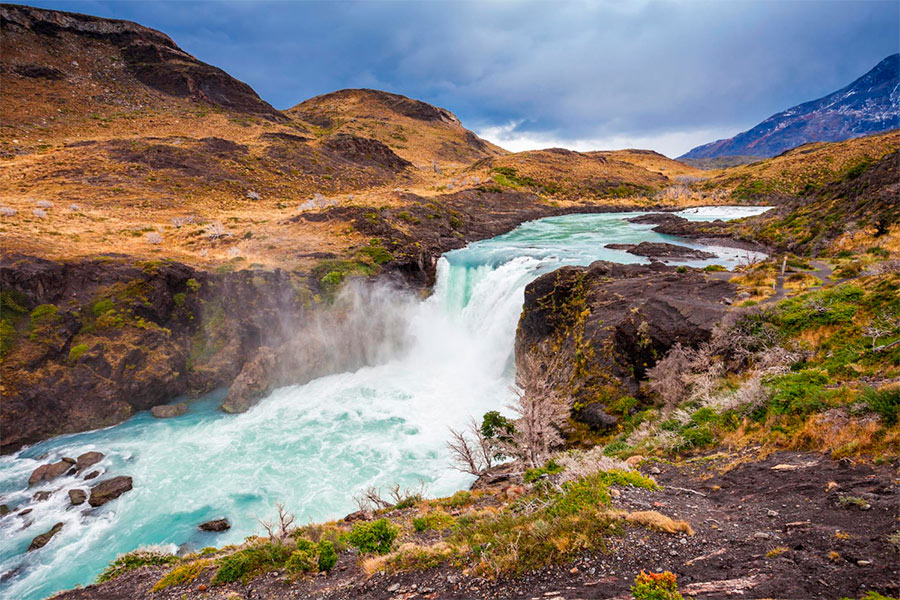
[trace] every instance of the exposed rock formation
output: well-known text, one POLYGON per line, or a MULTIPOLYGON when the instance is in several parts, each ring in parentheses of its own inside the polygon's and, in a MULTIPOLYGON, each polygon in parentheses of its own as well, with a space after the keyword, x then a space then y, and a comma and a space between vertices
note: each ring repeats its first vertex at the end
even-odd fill
POLYGON ((172 418, 186 414, 188 408, 187 403, 179 403, 175 404, 167 404, 151 407, 151 415, 158 418, 172 418))
POLYGON ((75 506, 83 504, 87 498, 87 494, 84 490, 78 489, 73 489, 68 491, 68 495, 70 499, 71 504, 75 506))
POLYGON ((616 424, 608 406, 622 396, 638 394, 639 384, 648 369, 676 343, 693 346, 707 339, 727 308, 725 301, 734 295, 735 287, 728 282, 709 278, 702 272, 692 269, 682 273, 660 263, 645 265, 627 265, 598 261, 587 267, 565 267, 540 277, 526 287, 524 307, 517 332, 516 351, 519 360, 527 353, 561 353, 563 361, 546 361, 556 369, 546 374, 557 386, 564 387, 578 409, 574 416, 595 427, 602 428, 616 424))
POLYGON ((78 456, 76 460, 76 471, 80 473, 99 462, 104 458, 104 454, 96 451, 89 451, 78 456))
POLYGON ((683 246, 668 243, 650 242, 642 242, 638 244, 606 244, 605 247, 611 249, 624 250, 632 255, 655 258, 690 260, 713 258, 717 256, 716 254, 683 246))
POLYGON ((241 372, 230 387, 227 398, 221 407, 225 412, 236 413, 245 412, 260 398, 270 391, 273 384, 274 374, 277 363, 277 357, 270 348, 262 347, 251 361, 245 364, 241 372))
POLYGON ((228 520, 224 518, 207 521, 203 523, 198 526, 198 529, 205 531, 215 532, 219 532, 228 530, 231 526, 228 520))
POLYGON ((27 550, 29 552, 43 548, 63 527, 63 522, 57 523, 48 531, 35 537, 32 541, 27 550))
POLYGON ((33 471, 29 478, 29 486, 34 486, 44 482, 49 481, 65 474, 71 470, 74 472, 73 466, 77 463, 75 459, 64 457, 59 462, 42 465, 33 471))
MULTIPOLYGON (((285 116, 264 101, 246 84, 232 77, 222 70, 202 62, 182 50, 165 34, 129 21, 113 20, 74 13, 46 10, 25 6, 5 4, 0 9, 0 19, 5 40, 11 47, 19 45, 26 49, 33 42, 43 47, 63 49, 71 39, 79 39, 85 44, 105 43, 124 65, 126 72, 138 82, 167 95, 186 98, 239 112, 254 114, 272 120, 286 120, 285 116)), ((15 71, 22 76, 49 79, 62 79, 68 77, 67 73, 52 65, 24 63, 15 65, 15 71)))
POLYGON ((99 507, 117 498, 128 491, 132 490, 132 478, 127 476, 119 476, 103 481, 91 487, 88 503, 93 507, 99 507))

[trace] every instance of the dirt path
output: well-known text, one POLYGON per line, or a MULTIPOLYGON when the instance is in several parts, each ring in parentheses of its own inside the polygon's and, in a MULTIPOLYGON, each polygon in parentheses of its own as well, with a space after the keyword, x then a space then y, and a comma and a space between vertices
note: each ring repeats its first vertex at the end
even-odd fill
POLYGON ((503 599, 528 600, 627 599, 632 580, 641 569, 676 572, 682 592, 697 599, 740 598, 817 599, 857 598, 870 589, 895 597, 900 589, 900 550, 887 539, 900 528, 900 483, 896 471, 886 466, 857 465, 833 461, 821 454, 777 453, 760 462, 742 462, 724 471, 737 458, 721 456, 680 465, 649 463, 640 468, 663 484, 662 492, 625 488, 614 502, 622 511, 653 510, 691 522, 695 535, 659 533, 638 527, 629 528, 623 537, 610 536, 608 552, 585 555, 565 565, 546 568, 519 577, 496 580, 479 579, 448 567, 367 578, 355 567, 355 557, 344 554, 333 574, 287 584, 280 573, 269 573, 245 585, 209 586, 209 573, 189 584, 150 594, 149 589, 164 571, 150 567, 129 573, 108 584, 64 593, 59 599, 122 600, 140 598, 173 600, 178 598, 247 599, 315 598, 325 600, 433 599, 442 600, 503 599))

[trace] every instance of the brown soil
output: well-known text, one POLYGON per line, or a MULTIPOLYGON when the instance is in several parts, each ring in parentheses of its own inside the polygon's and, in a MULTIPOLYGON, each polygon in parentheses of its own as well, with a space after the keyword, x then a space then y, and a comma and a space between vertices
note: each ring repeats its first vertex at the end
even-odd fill
MULTIPOLYGON (((824 455, 781 452, 755 462, 752 456, 715 455, 680 464, 646 463, 640 470, 653 476, 664 487, 660 493, 628 487, 614 502, 617 508, 630 511, 655 510, 690 522, 695 535, 657 533, 631 526, 622 537, 610 537, 607 552, 585 555, 572 562, 513 577, 487 581, 447 567, 367 578, 356 565, 356 557, 345 552, 331 575, 289 583, 283 573, 271 572, 244 585, 209 586, 210 570, 192 583, 153 593, 152 597, 164 600, 186 597, 266 599, 285 598, 357 599, 414 598, 457 600, 476 598, 528 599, 541 598, 572 599, 629 598, 629 588, 637 572, 670 570, 678 575, 680 591, 695 598, 709 599, 726 597, 796 599, 857 597, 869 590, 895 596, 900 588, 899 550, 886 539, 899 528, 900 494, 895 469, 833 461, 824 455), (839 507, 839 497, 860 497, 872 507, 867 510, 839 507)), ((102 585, 62 593, 58 599, 120 600, 149 597, 149 591, 166 569, 145 567, 102 585)))

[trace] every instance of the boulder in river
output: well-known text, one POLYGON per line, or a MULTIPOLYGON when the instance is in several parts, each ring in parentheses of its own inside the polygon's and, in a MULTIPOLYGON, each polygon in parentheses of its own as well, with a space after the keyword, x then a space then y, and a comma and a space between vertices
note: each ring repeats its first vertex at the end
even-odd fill
POLYGON ((78 473, 80 473, 90 467, 99 462, 104 458, 104 454, 96 451, 89 451, 78 456, 76 460, 76 469, 78 473))
POLYGON ((100 471, 98 470, 94 470, 84 476, 85 481, 86 480, 90 480, 95 478, 100 475, 100 471))
POLYGON ((151 408, 151 413, 154 418, 171 418, 180 416, 186 414, 188 409, 187 403, 178 403, 174 404, 159 405, 151 408))
POLYGON ((52 480, 67 473, 75 465, 76 460, 68 457, 64 457, 59 462, 45 464, 40 466, 32 472, 28 482, 29 486, 34 486, 44 482, 52 480))
POLYGON ((229 522, 226 518, 221 518, 208 521, 203 523, 198 526, 199 530, 214 532, 219 532, 228 530, 231 526, 229 522))
POLYGON ((273 387, 273 373, 277 366, 277 358, 274 351, 267 347, 261 347, 254 358, 245 365, 229 390, 227 398, 220 408, 226 412, 233 413, 242 413, 248 410, 273 387))
POLYGON ((87 493, 83 490, 79 489, 74 489, 67 491, 72 505, 77 506, 82 504, 86 501, 87 497, 87 493))
POLYGON ((91 487, 89 503, 92 507, 96 507, 101 506, 117 498, 126 492, 132 490, 132 478, 127 476, 119 476, 103 481, 91 487))
POLYGON ((10 513, 11 511, 7 505, 3 504, 1 505, 0 506, 0 517, 4 516, 10 513))
POLYGON ((608 244, 604 247, 612 249, 623 250, 633 255, 654 258, 672 259, 693 260, 715 258, 716 254, 696 249, 678 245, 661 242, 642 242, 638 244, 608 244))
POLYGON ((44 547, 63 527, 63 522, 57 523, 48 531, 35 537, 29 546, 27 551, 30 552, 44 547))
POLYGON ((47 500, 51 497, 52 493, 51 491, 40 491, 35 493, 33 497, 33 502, 42 502, 47 500))

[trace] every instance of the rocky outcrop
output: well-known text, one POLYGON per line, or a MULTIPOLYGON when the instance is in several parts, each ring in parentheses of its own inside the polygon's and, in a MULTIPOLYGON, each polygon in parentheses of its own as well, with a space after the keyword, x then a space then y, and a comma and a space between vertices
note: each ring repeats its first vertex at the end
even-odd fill
POLYGON ((638 244, 606 244, 605 247, 612 249, 623 250, 633 255, 661 259, 699 260, 711 258, 715 258, 717 255, 713 253, 674 244, 655 242, 642 242, 638 244))
POLYGON ((33 471, 29 478, 28 486, 34 486, 57 478, 69 472, 75 472, 76 459, 64 457, 60 461, 42 465, 33 471))
MULTIPOLYGON (((186 98, 238 112, 253 114, 270 120, 285 121, 286 117, 260 98, 250 86, 232 77, 222 70, 202 62, 180 48, 165 34, 132 22, 95 17, 81 14, 5 4, 0 7, 0 21, 4 38, 8 43, 26 47, 32 44, 70 55, 80 47, 93 50, 97 44, 106 44, 110 55, 123 64, 128 74, 138 82, 166 95, 186 98)), ((25 77, 61 79, 67 76, 57 65, 29 64, 16 65, 15 71, 25 77)))
POLYGON ((626 395, 639 395, 639 386, 647 370, 676 343, 693 346, 708 339, 737 289, 729 282, 710 278, 704 272, 693 269, 682 272, 660 263, 628 265, 599 261, 587 267, 566 267, 540 277, 526 287, 524 307, 517 331, 516 346, 517 362, 521 363, 528 355, 537 355, 551 370, 544 375, 572 399, 575 417, 597 429, 615 425, 615 401, 626 395))
POLYGON ((225 412, 236 413, 246 412, 256 401, 270 391, 274 382, 274 374, 277 364, 277 357, 270 348, 264 347, 259 349, 255 358, 245 364, 241 372, 230 387, 227 398, 221 407, 225 412))
POLYGON ((73 489, 68 491, 68 495, 73 506, 77 506, 83 504, 87 499, 87 494, 84 490, 78 489, 73 489))
POLYGON ((3 400, 0 409, 4 430, 1 445, 4 452, 56 435, 112 425, 139 411, 162 405, 181 395, 198 394, 229 384, 265 341, 279 345, 306 320, 311 295, 303 280, 282 271, 211 274, 175 262, 138 263, 113 257, 63 262, 20 256, 5 259, 0 267, 0 286, 3 290, 3 400))
POLYGON ((188 409, 187 403, 178 403, 176 404, 170 404, 155 406, 151 408, 151 413, 154 418, 174 418, 186 414, 188 409))
POLYGON ((91 487, 88 503, 93 507, 99 507, 117 498, 133 488, 133 482, 131 477, 125 476, 118 476, 113 478, 103 481, 91 487))
POLYGON ((60 522, 57 523, 48 531, 35 537, 32 541, 27 550, 29 552, 39 549, 47 545, 54 536, 63 528, 64 524, 60 522))
POLYGON ((92 466, 100 462, 104 458, 104 454, 96 451, 89 451, 78 456, 76 460, 76 471, 80 473, 92 466))
POLYGON ((229 530, 231 526, 228 520, 224 518, 220 519, 216 519, 205 522, 199 525, 198 528, 203 531, 218 532, 229 530))

